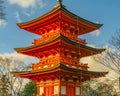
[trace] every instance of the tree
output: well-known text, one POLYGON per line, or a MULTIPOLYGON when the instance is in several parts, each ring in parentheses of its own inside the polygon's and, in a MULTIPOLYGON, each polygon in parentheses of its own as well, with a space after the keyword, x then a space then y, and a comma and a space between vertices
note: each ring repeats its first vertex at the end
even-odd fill
POLYGON ((91 86, 90 81, 87 81, 83 83, 83 96, 93 96, 97 94, 97 93, 91 86))
POLYGON ((87 81, 83 83, 83 96, 120 96, 118 95, 117 94, 117 93, 112 83, 113 82, 107 82, 110 80, 102 81, 104 82, 100 82, 97 80, 89 80, 91 81, 87 81))
POLYGON ((9 94, 8 84, 7 79, 5 75, 4 74, 0 80, 0 96, 11 96, 11 94, 9 94))
POLYGON ((5 20, 5 16, 3 3, 5 2, 2 0, 0 0, 0 20, 5 20))
POLYGON ((105 52, 104 54, 95 56, 94 60, 95 58, 95 62, 96 61, 103 65, 112 70, 117 74, 118 74, 119 78, 119 91, 120 89, 120 32, 118 32, 113 36, 112 37, 109 42, 110 46, 109 47, 105 52))
POLYGON ((21 91, 21 96, 35 96, 37 92, 37 90, 35 82, 31 81, 27 83, 24 88, 22 92, 21 91))
MULTIPOLYGON (((10 95, 15 96, 20 96, 20 93, 19 93, 22 88, 24 85, 25 80, 23 79, 14 77, 11 73, 11 71, 20 71, 26 68, 26 65, 23 61, 17 60, 11 57, 10 58, 4 57, 0 57, 0 82, 1 90, 0 94, 3 93, 10 94, 8 95, 4 95, 7 96, 12 96, 10 95)), ((3 94, 2 96, 4 96, 3 94)))

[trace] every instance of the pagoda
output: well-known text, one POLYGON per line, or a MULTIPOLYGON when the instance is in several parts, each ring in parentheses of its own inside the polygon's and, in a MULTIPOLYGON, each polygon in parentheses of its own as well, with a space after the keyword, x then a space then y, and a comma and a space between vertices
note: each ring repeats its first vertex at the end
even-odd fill
POLYGON ((92 78, 98 78, 106 75, 108 73, 106 72, 99 72, 89 71, 88 68, 88 64, 84 64, 79 61, 83 57, 90 56, 102 53, 105 49, 103 49, 93 48, 86 45, 87 44, 85 40, 79 39, 78 38, 79 35, 87 34, 88 33, 98 29, 103 25, 91 22, 80 17, 69 11, 62 5, 62 1, 58 0, 58 2, 51 11, 33 20, 26 22, 17 24, 20 28, 32 33, 36 34, 40 36, 40 38, 36 39, 32 42, 32 45, 27 47, 21 48, 15 48, 15 50, 19 53, 39 58, 39 62, 31 65, 31 70, 29 71, 16 72, 12 72, 13 75, 17 77, 23 78, 27 78, 34 81, 36 83, 37 89, 37 95, 35 96, 82 96, 82 85, 84 81, 89 80, 92 78))

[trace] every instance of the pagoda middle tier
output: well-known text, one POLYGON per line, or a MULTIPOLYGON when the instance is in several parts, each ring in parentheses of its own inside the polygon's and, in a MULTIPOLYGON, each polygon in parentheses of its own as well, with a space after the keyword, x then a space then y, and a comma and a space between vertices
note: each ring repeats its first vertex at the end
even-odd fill
POLYGON ((103 49, 98 49, 86 46, 86 45, 78 43, 74 41, 73 41, 61 34, 57 34, 55 37, 49 40, 43 41, 45 42, 38 43, 28 47, 22 48, 15 48, 16 51, 20 53, 25 54, 27 55, 36 57, 40 59, 40 62, 36 64, 34 64, 32 65, 32 69, 35 70, 46 68, 53 67, 53 66, 58 64, 61 63, 67 66, 79 69, 85 70, 89 69, 88 68, 87 64, 82 65, 82 64, 79 63, 80 58, 87 56, 94 55, 102 52, 103 51, 105 50, 103 49))

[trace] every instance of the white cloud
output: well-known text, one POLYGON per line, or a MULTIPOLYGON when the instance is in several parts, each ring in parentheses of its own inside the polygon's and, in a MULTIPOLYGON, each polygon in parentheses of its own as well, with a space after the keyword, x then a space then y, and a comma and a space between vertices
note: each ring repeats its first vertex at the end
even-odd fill
POLYGON ((25 15, 29 17, 33 14, 32 12, 34 11, 30 12, 24 12, 25 15))
POLYGON ((0 54, 0 58, 1 57, 14 58, 14 59, 22 61, 29 63, 33 63, 36 62, 36 58, 34 57, 29 56, 21 54, 19 54, 15 52, 13 53, 8 53, 0 54))
POLYGON ((7 24, 5 20, 4 19, 0 19, 0 27, 6 27, 7 24))
POLYGON ((8 0, 10 4, 15 4, 23 8, 34 7, 37 5, 39 5, 41 7, 45 6, 44 5, 43 0, 8 0))
POLYGON ((101 30, 96 30, 90 33, 90 34, 94 36, 99 36, 101 32, 99 31, 101 30))
POLYGON ((17 19, 18 23, 22 22, 22 20, 21 19, 18 11, 15 12, 15 16, 17 19))
POLYGON ((95 45, 91 44, 88 44, 86 45, 94 48, 96 48, 95 45))
POLYGON ((33 7, 35 4, 35 0, 28 0, 30 1, 26 0, 8 0, 10 4, 15 4, 20 6, 24 8, 31 7, 29 6, 33 7))
MULTIPOLYGON (((82 58, 81 58, 80 62, 84 64, 88 64, 89 68, 90 71, 94 71, 103 72, 109 72, 104 79, 109 78, 107 79, 114 80, 117 78, 118 78, 118 74, 116 73, 112 70, 108 68, 96 61, 95 61, 94 57, 95 58, 94 56, 90 56, 82 58)), ((100 55, 102 55, 104 58, 105 54, 104 53, 100 55)))
POLYGON ((42 1, 44 0, 37 0, 38 7, 39 6, 42 8, 47 5, 42 1))
POLYGON ((95 61, 92 56, 88 56, 90 57, 85 57, 80 60, 81 62, 86 64, 87 63, 90 68, 89 69, 89 70, 96 71, 102 71, 107 69, 102 65, 95 61))

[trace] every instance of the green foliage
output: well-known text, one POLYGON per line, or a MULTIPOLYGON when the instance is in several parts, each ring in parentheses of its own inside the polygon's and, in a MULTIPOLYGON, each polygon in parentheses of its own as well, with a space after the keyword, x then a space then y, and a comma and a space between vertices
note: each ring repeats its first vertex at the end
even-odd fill
POLYGON ((26 84, 22 92, 21 93, 22 95, 20 96, 35 96, 37 91, 35 82, 31 81, 30 82, 26 84))

